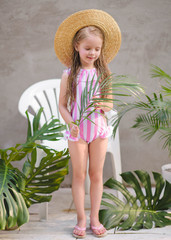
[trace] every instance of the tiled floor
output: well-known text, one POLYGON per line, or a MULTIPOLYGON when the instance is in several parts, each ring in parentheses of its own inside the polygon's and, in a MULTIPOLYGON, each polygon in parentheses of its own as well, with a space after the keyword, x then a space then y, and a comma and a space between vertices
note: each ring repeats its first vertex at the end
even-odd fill
MULTIPOLYGON (((40 240, 66 240, 74 239, 71 234, 74 226, 76 222, 76 215, 74 207, 72 201, 71 189, 68 188, 66 189, 61 188, 54 194, 52 200, 49 204, 49 216, 47 221, 39 221, 38 210, 38 205, 32 206, 30 210, 30 222, 21 226, 20 230, 10 231, 0 231, 0 239, 5 240, 40 240), (69 212, 68 209, 72 209, 69 212)), ((108 231, 108 235, 104 238, 100 239, 111 240, 139 240, 156 240, 160 239, 165 240, 171 240, 171 226, 163 228, 154 228, 149 230, 131 231, 118 231, 113 234, 113 231, 108 231)), ((87 217, 88 220, 90 206, 89 197, 90 196, 86 196, 86 201, 85 205, 87 217)), ((89 229, 87 229, 87 233, 86 240, 98 239, 94 237, 89 229)), ((89 224, 87 220, 87 227, 89 224)))

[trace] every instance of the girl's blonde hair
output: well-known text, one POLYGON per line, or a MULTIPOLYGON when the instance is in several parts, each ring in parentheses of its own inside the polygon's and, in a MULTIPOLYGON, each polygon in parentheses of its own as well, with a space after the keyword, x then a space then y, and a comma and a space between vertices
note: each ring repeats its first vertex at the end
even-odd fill
POLYGON ((68 77, 68 81, 67 88, 66 97, 67 101, 69 99, 70 106, 75 99, 76 95, 77 75, 79 72, 81 64, 80 60, 79 53, 75 48, 76 44, 79 44, 82 40, 86 38, 91 34, 92 34, 99 37, 103 40, 103 43, 100 56, 99 57, 95 62, 94 64, 97 71, 98 75, 101 75, 101 81, 102 81, 108 77, 111 74, 107 65, 104 59, 103 52, 104 44, 105 40, 103 32, 97 27, 95 26, 89 26, 81 29, 75 34, 72 44, 73 44, 72 61, 70 73, 68 77))

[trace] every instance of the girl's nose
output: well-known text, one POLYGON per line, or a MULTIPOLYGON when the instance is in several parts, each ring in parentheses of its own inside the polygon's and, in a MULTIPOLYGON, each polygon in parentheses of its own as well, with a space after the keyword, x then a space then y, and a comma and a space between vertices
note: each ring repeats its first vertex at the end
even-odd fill
POLYGON ((94 55, 95 51, 92 49, 90 52, 91 55, 94 55))

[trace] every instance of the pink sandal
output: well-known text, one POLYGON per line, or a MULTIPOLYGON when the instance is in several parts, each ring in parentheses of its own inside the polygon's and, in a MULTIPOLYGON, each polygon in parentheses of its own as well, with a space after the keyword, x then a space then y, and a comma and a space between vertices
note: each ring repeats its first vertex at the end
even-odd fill
POLYGON ((91 225, 90 227, 92 231, 94 236, 99 237, 97 238, 103 237, 107 235, 107 232, 104 226, 102 224, 98 227, 96 227, 91 225), (102 230, 100 229, 105 229, 105 232, 100 234, 98 234, 93 230, 102 230))
POLYGON ((73 237, 80 239, 82 239, 86 237, 86 232, 85 234, 86 228, 87 227, 83 228, 80 228, 80 227, 76 225, 74 228, 74 231, 76 229, 77 230, 85 232, 84 233, 84 235, 80 235, 73 233, 73 237))

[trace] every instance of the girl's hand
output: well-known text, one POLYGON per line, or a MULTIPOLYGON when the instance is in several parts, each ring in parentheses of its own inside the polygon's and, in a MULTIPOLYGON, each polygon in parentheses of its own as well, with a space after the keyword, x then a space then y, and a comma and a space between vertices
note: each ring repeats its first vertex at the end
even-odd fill
MULTIPOLYGON (((94 102, 94 106, 96 110, 98 110, 102 108, 103 103, 101 102, 94 102)), ((93 99, 95 98, 96 99, 100 97, 94 96, 93 99)))
POLYGON ((94 107, 98 110, 102 109, 102 107, 103 103, 101 102, 96 102, 95 104, 94 102, 94 107))
POLYGON ((71 136, 77 138, 79 133, 79 127, 73 123, 72 122, 69 124, 71 136))
MULTIPOLYGON (((94 102, 94 106, 96 110, 100 110, 100 108, 103 112, 107 112, 111 110, 112 108, 113 110, 113 102, 100 102, 96 101, 98 102, 94 102)), ((97 98, 95 95, 93 98, 97 98)))

